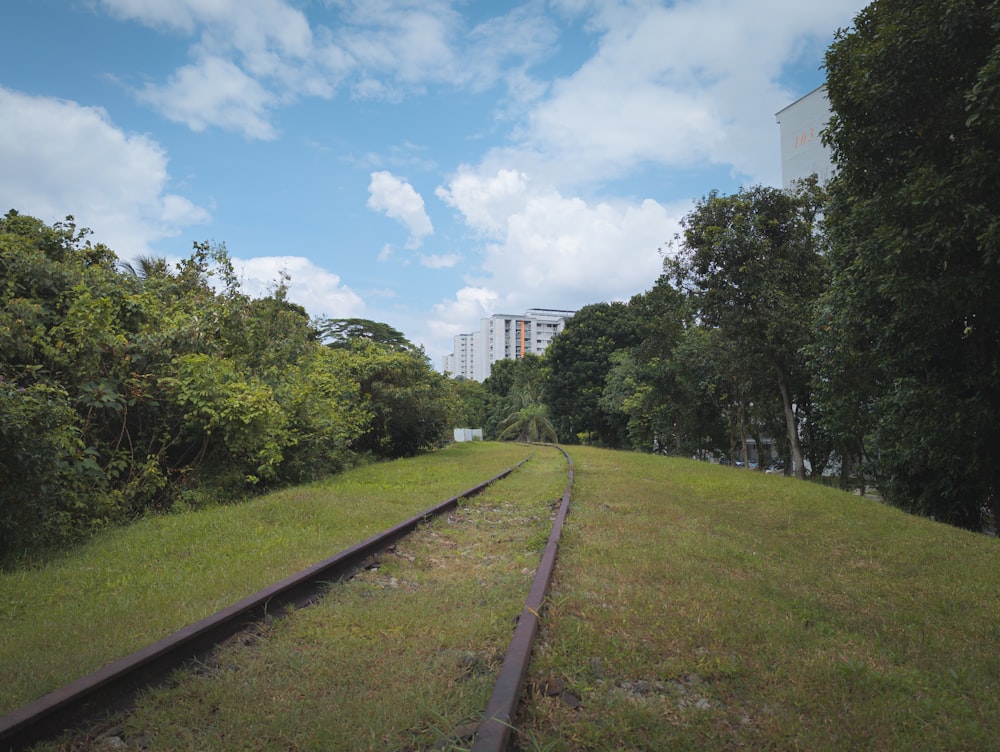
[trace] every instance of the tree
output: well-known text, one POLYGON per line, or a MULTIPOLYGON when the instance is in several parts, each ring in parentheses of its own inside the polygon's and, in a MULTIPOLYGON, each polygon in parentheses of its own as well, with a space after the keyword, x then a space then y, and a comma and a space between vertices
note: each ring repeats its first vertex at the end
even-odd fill
POLYGON ((512 440, 526 442, 557 441, 557 434, 548 416, 548 408, 543 404, 537 390, 525 385, 513 393, 510 401, 511 411, 497 426, 498 438, 502 440, 512 440))
POLYGON ((171 275, 171 271, 165 258, 148 255, 140 255, 135 258, 133 262, 121 262, 120 265, 124 273, 140 280, 146 280, 155 277, 163 277, 171 275))
POLYGON ((452 414, 448 378, 434 371, 422 349, 405 351, 370 343, 365 347, 348 351, 352 377, 358 381, 361 398, 370 415, 367 429, 353 444, 358 450, 380 458, 394 458, 411 455, 438 445, 446 435, 452 414))
POLYGON ((583 307, 567 322, 565 329, 552 340, 544 358, 547 372, 543 395, 544 402, 549 406, 556 430, 564 441, 584 440, 595 444, 615 448, 628 446, 627 417, 619 413, 608 413, 601 405, 606 379, 613 366, 612 355, 618 350, 632 346, 638 341, 638 332, 627 304, 616 302, 594 304, 583 307))
POLYGON ((524 406, 522 403, 524 395, 532 395, 533 401, 542 404, 542 395, 544 375, 542 357, 532 353, 527 353, 516 359, 503 359, 493 364, 490 376, 483 382, 488 402, 483 434, 490 438, 499 438, 503 430, 499 425, 524 406))
POLYGON ((732 345, 743 369, 766 369, 783 405, 785 429, 796 477, 805 478, 798 409, 807 398, 807 379, 800 350, 809 339, 812 307, 827 281, 818 217, 822 204, 822 193, 813 178, 793 193, 761 186, 744 189, 729 197, 714 192, 700 201, 682 223, 684 230, 674 257, 666 263, 679 287, 688 293, 702 324, 716 327, 732 345))
POLYGON ((835 271, 821 324, 829 339, 821 355, 831 418, 852 433, 855 444, 869 438, 877 444, 869 454, 877 469, 881 492, 896 505, 965 527, 980 528, 983 507, 991 504, 995 520, 1000 516, 1000 258, 1000 3, 962 0, 880 0, 858 14, 851 29, 840 31, 826 56, 829 100, 834 114, 825 133, 837 170, 830 186, 829 222, 835 271), (863 384, 839 376, 859 360, 865 362, 863 384))
POLYGON ((733 342, 726 339, 719 329, 700 325, 688 328, 675 350, 669 369, 674 387, 678 413, 692 415, 687 420, 699 429, 698 442, 692 449, 719 451, 732 461, 738 453, 745 459, 749 458, 747 438, 753 438, 760 442, 764 435, 778 435, 781 429, 780 420, 777 433, 772 431, 774 411, 773 385, 760 381, 761 370, 740 357, 733 342))
POLYGON ((464 377, 454 377, 449 379, 451 410, 451 422, 454 427, 463 427, 484 428, 489 417, 490 411, 490 394, 484 384, 464 377))
POLYGON ((387 324, 359 318, 347 318, 343 319, 327 319, 319 321, 319 334, 329 347, 340 348, 364 347, 368 342, 384 346, 394 350, 411 351, 415 349, 414 345, 399 331, 387 324))
POLYGON ((717 417, 705 393, 695 394, 685 388, 683 365, 676 354, 693 324, 685 298, 670 282, 668 276, 662 275, 651 290, 634 296, 627 304, 636 329, 636 344, 613 353, 600 405, 608 414, 623 414, 627 420, 628 438, 633 449, 687 455, 714 448, 705 439, 715 431, 707 426, 717 417))
POLYGON ((134 265, 121 265, 110 248, 91 244, 70 218, 52 226, 12 211, 0 219, 0 567, 80 539, 101 526, 121 523, 148 511, 166 509, 175 502, 226 501, 266 487, 320 477, 338 471, 363 456, 394 457, 432 447, 442 439, 459 402, 446 379, 432 370, 423 351, 408 344, 397 331, 362 322, 357 325, 386 341, 376 342, 354 330, 347 347, 324 347, 304 308, 286 299, 285 277, 259 300, 244 293, 223 245, 195 242, 192 254, 171 269, 160 259, 139 257, 134 265))

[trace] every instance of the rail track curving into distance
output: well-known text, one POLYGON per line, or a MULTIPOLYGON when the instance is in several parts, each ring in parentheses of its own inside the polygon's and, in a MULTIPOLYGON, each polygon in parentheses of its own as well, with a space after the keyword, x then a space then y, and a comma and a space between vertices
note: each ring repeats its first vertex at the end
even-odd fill
MULTIPOLYGON (((474 496, 506 477, 527 462, 528 458, 495 476, 333 556, 252 595, 208 617, 183 628, 7 714, 0 718, 0 752, 25 749, 36 743, 57 737, 63 732, 130 706, 139 690, 161 683, 175 670, 210 653, 220 643, 272 615, 310 604, 331 584, 346 579, 428 520, 455 509, 460 501, 474 496)), ((574 471, 571 457, 559 446, 569 465, 567 482, 547 543, 472 746, 474 752, 499 752, 508 746, 512 729, 511 723, 524 685, 533 642, 554 569, 563 522, 568 512, 574 471)))

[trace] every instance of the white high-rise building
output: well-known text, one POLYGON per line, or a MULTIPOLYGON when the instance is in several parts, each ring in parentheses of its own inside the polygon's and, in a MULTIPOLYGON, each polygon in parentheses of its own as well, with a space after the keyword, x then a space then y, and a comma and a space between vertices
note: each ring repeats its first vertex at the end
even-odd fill
POLYGON ((817 173, 820 183, 824 183, 832 176, 834 169, 831 152, 822 142, 822 133, 831 117, 831 112, 825 84, 776 113, 776 119, 779 125, 781 144, 781 163, 783 188, 788 189, 793 181, 802 179, 817 173))
POLYGON ((457 377, 462 377, 482 382, 491 374, 493 363, 505 359, 518 359, 529 353, 539 355, 543 354, 556 334, 564 330, 566 321, 574 312, 570 311, 547 309, 531 309, 522 315, 497 314, 480 320, 480 331, 457 335, 454 339, 454 352, 444 357, 444 373, 457 377))
POLYGON ((481 380, 476 378, 476 361, 481 339, 479 331, 465 334, 459 334, 454 337, 454 353, 444 356, 443 370, 445 374, 472 380, 481 380))

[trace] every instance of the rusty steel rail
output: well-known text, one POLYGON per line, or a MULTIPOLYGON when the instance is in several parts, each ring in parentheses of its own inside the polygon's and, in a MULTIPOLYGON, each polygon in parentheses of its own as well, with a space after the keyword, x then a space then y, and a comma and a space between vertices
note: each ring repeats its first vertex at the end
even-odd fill
POLYGON ((555 446, 566 458, 569 465, 567 483, 546 547, 507 651, 491 696, 486 707, 484 718, 480 723, 470 752, 504 752, 508 747, 515 711, 523 688, 542 608, 554 571, 563 524, 568 513, 570 497, 574 479, 574 468, 572 459, 562 447, 555 446))
POLYGON ((162 681, 172 671, 194 659, 207 654, 219 643, 252 625, 291 606, 300 607, 314 600, 327 584, 345 579, 363 566, 365 562, 414 530, 422 523, 457 506, 459 501, 480 493, 493 483, 504 478, 526 462, 527 458, 511 468, 423 512, 337 554, 178 631, 136 652, 119 659, 28 704, 0 717, 0 750, 19 750, 53 737, 90 719, 106 717, 110 712, 128 707, 139 690, 162 681))

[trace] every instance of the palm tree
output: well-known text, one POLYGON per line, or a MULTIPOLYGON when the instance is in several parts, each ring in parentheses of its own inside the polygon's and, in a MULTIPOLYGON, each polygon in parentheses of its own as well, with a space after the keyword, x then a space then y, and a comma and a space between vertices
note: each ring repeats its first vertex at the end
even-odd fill
POLYGON ((531 389, 525 389, 512 395, 512 411, 497 426, 499 440, 512 440, 526 442, 544 441, 555 442, 559 439, 548 415, 548 409, 531 389))
POLYGON ((122 269, 127 275, 144 281, 153 278, 161 278, 171 276, 171 272, 165 258, 146 255, 139 255, 135 258, 134 263, 125 261, 119 262, 122 269))

